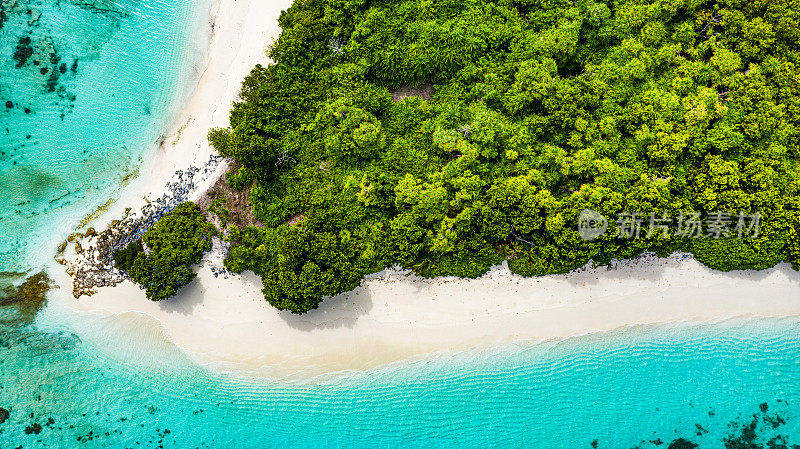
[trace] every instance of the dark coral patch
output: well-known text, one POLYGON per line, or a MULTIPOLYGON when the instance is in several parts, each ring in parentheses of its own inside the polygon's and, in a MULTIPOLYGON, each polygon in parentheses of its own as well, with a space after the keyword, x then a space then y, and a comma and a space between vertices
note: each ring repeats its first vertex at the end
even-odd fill
POLYGON ((693 449, 698 447, 698 445, 690 441, 683 438, 679 438, 670 443, 667 449, 693 449))
POLYGON ((13 55, 13 58, 16 62, 15 68, 20 68, 26 64, 28 59, 33 55, 34 51, 31 45, 31 38, 26 36, 19 39, 17 46, 13 55))

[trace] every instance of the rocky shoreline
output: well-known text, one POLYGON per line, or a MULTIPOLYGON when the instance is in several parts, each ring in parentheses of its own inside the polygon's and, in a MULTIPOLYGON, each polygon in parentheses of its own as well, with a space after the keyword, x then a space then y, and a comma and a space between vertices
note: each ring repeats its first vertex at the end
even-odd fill
POLYGON ((113 262, 114 252, 141 238, 144 233, 153 226, 165 215, 182 203, 188 201, 191 194, 197 191, 198 184, 210 177, 224 161, 223 156, 213 155, 201 167, 191 166, 185 170, 177 170, 171 181, 166 184, 167 191, 157 199, 150 201, 138 211, 132 211, 129 207, 120 219, 113 220, 102 233, 89 226, 85 231, 71 234, 58 248, 55 259, 59 264, 66 266, 66 271, 73 279, 73 297, 78 298, 95 294, 100 287, 115 286, 127 279, 125 273, 115 268, 113 262))

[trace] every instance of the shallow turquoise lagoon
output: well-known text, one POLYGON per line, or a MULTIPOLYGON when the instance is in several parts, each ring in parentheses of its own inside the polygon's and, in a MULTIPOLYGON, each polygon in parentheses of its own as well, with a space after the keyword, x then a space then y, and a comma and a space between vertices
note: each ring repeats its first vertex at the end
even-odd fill
POLYGON ((43 261, 51 258, 55 245, 67 235, 80 219, 101 205, 118 191, 123 180, 157 144, 190 91, 207 43, 209 0, 13 0, 0 2, 0 193, 0 271, 22 271, 41 268, 43 261))
POLYGON ((800 320, 740 321, 709 325, 642 328, 535 345, 515 345, 477 353, 442 354, 423 360, 404 362, 364 372, 348 372, 301 380, 258 380, 209 372, 192 364, 165 344, 148 343, 149 350, 138 341, 121 357, 101 355, 100 349, 66 332, 46 332, 30 327, 0 333, 0 406, 10 410, 10 418, 0 426, 0 447, 95 447, 236 448, 417 447, 422 448, 497 447, 552 448, 664 448, 681 437, 703 448, 791 448, 800 441, 800 320))

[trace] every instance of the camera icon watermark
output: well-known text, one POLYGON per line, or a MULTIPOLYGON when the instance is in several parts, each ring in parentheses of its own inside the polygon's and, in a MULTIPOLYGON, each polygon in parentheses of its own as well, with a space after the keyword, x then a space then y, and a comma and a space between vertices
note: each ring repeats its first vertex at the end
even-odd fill
POLYGON ((608 221, 602 214, 590 209, 583 209, 579 215, 578 231, 582 239, 588 241, 592 240, 604 234, 608 227, 608 221))

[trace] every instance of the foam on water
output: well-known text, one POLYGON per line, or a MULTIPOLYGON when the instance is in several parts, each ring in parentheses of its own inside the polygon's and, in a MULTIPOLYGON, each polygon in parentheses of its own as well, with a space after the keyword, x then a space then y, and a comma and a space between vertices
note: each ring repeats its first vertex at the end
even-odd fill
POLYGON ((0 117, 0 189, 4 196, 0 210, 0 272, 37 269, 52 256, 55 245, 66 237, 80 219, 104 203, 117 192, 128 174, 153 151, 187 97, 198 76, 199 66, 207 44, 209 1, 127 0, 116 1, 40 0, 0 1, 4 20, 0 30, 0 117))

